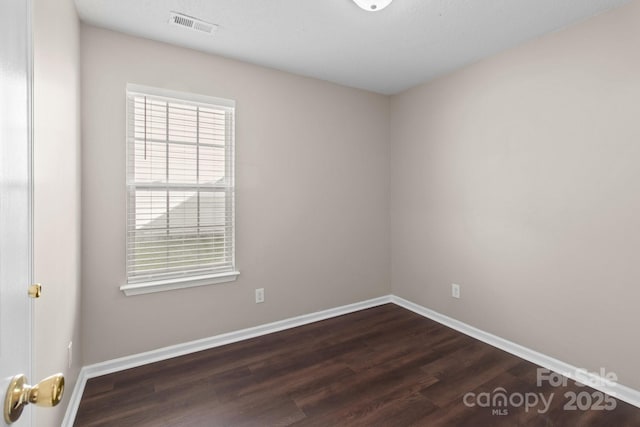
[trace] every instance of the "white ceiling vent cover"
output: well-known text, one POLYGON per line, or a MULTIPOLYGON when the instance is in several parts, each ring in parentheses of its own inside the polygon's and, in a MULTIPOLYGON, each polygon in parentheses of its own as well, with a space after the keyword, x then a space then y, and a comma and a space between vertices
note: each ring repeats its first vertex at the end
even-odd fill
POLYGON ((202 32, 208 34, 212 34, 217 30, 218 25, 209 23, 190 16, 175 12, 170 12, 170 16, 169 23, 173 25, 178 26, 196 31, 202 32))

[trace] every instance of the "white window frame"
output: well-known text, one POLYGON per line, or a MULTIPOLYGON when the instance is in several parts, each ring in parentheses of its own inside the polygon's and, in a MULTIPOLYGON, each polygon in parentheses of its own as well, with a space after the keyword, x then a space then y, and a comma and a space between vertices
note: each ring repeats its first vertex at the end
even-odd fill
MULTIPOLYGON (((127 84, 126 90, 127 98, 127 153, 126 157, 127 165, 127 207, 126 211, 128 219, 135 211, 135 206, 131 207, 130 196, 136 192, 136 185, 134 181, 130 164, 132 153, 130 153, 131 140, 133 139, 131 122, 133 114, 129 109, 129 97, 139 95, 163 98, 169 101, 173 100, 177 102, 216 108, 223 108, 231 113, 225 144, 225 164, 230 164, 231 169, 230 176, 231 193, 235 195, 235 101, 226 99, 164 89, 134 84, 127 84)), ((140 280, 120 286, 120 290, 127 296, 215 284, 234 281, 240 273, 236 270, 235 253, 235 197, 231 196, 231 221, 225 223, 225 227, 231 227, 231 268, 227 270, 213 274, 201 275, 192 275, 156 280, 152 278, 140 280)), ((126 266, 127 279, 129 276, 129 264, 130 246, 129 219, 126 223, 126 266)))

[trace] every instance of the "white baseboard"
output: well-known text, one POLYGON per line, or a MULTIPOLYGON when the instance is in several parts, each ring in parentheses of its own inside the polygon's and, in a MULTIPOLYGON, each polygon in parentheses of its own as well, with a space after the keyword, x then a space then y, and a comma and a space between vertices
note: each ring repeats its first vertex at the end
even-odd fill
MULTIPOLYGON (((533 363, 577 381, 576 373, 584 379, 585 371, 574 366, 479 329, 394 295, 389 295, 370 300, 299 316, 258 326, 146 352, 86 366, 82 368, 73 391, 61 427, 72 427, 76 416, 86 383, 88 379, 199 351, 221 346, 338 316, 389 303, 393 303, 460 332, 533 363)), ((609 385, 602 377, 588 372, 589 386, 628 403, 640 408, 640 391, 619 384, 609 385)))
POLYGON ((88 379, 176 357, 229 344, 280 331, 378 306, 391 302, 391 295, 385 296, 347 305, 253 327, 186 343, 171 346, 86 366, 82 368, 73 391, 61 427, 72 427, 75 419, 86 383, 88 379))
POLYGON ((392 295, 391 302, 448 327, 535 364, 576 381, 584 382, 590 387, 635 406, 640 408, 640 391, 631 388, 617 383, 613 384, 600 376, 533 350, 479 329, 399 297, 392 295))
POLYGON ((73 390, 65 412, 65 415, 61 424, 61 427, 73 427, 73 426, 82 397, 83 392, 88 378, 86 373, 87 369, 86 367, 82 367, 80 371, 73 390))

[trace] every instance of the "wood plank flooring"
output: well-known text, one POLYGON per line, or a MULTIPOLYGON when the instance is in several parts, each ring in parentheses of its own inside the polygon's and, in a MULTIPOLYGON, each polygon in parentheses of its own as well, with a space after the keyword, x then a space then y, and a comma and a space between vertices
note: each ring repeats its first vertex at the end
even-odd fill
POLYGON ((564 393, 588 393, 594 405, 599 395, 594 390, 577 386, 569 379, 566 387, 553 387, 547 382, 537 387, 537 366, 394 305, 389 304, 276 333, 92 379, 87 383, 74 426, 208 426, 515 426, 640 426, 640 409, 617 400, 615 410, 566 410, 565 405, 570 402, 564 393), (465 405, 464 397, 468 392, 467 403, 484 403, 483 397, 494 396, 503 388, 513 404, 491 407, 465 405), (530 401, 541 394, 550 402, 547 412, 542 402, 526 411, 516 395, 529 396, 530 401), (508 411, 503 416, 491 410, 508 411))

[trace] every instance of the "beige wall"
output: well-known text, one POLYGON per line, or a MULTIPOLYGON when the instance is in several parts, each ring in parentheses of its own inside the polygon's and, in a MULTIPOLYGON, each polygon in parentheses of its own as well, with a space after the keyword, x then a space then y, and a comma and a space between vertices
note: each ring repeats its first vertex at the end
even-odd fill
POLYGON ((388 139, 389 98, 383 96, 284 73, 83 25, 81 30, 83 151, 82 155, 83 225, 83 336, 84 364, 88 364, 385 295, 389 289, 388 139), (237 265, 241 274, 236 282, 125 298, 119 288, 125 281, 125 85, 134 83, 233 99, 237 101, 236 153, 237 161, 237 265), (265 288, 266 302, 254 304, 254 288, 265 288))
POLYGON ((591 371, 602 367, 618 374, 623 384, 640 389, 638 306, 640 299, 640 50, 640 1, 634 1, 627 6, 476 64, 448 76, 393 97, 391 107, 391 197, 392 287, 393 293, 477 327, 591 371), (460 301, 450 297, 451 282, 463 286, 460 301))
POLYGON ((34 382, 57 372, 64 372, 67 382, 66 394, 61 405, 53 409, 35 408, 36 427, 59 426, 82 362, 80 351, 80 193, 79 64, 79 24, 73 1, 33 0, 33 56, 34 60, 33 95, 34 142, 33 157, 34 193, 34 279, 43 284, 43 296, 34 303, 34 378, 29 378, 34 382), (73 366, 68 368, 67 346, 72 340, 74 348, 73 366))

